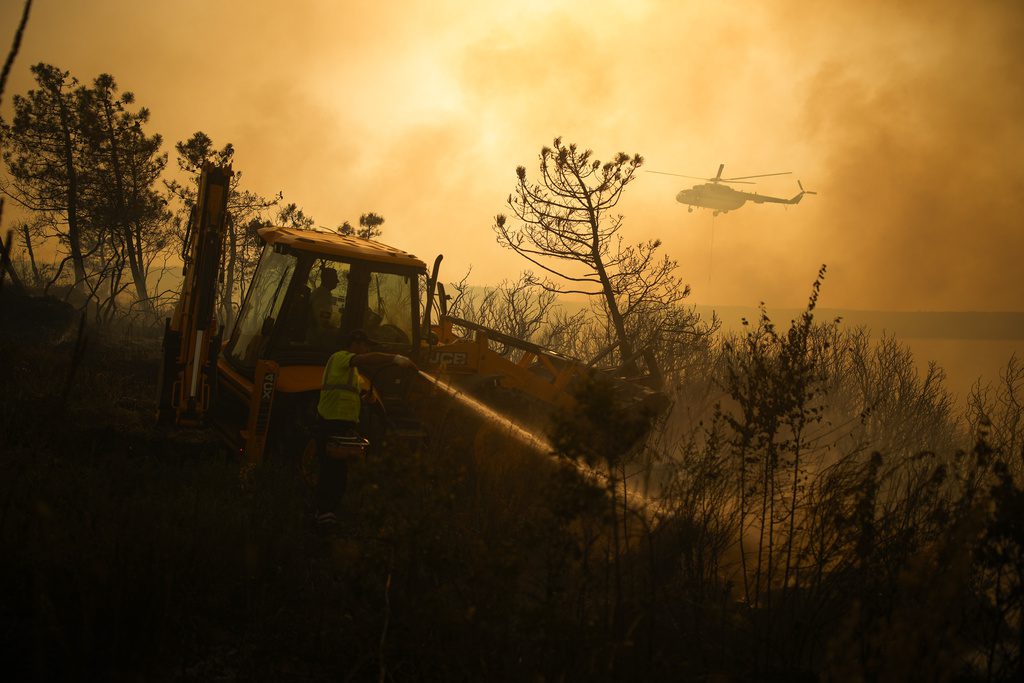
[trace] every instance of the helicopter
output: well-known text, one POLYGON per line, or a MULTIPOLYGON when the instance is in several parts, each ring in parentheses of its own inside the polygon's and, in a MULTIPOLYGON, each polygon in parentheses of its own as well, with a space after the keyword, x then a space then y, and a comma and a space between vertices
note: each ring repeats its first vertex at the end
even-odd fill
POLYGON ((724 167, 724 163, 719 166, 716 176, 712 178, 705 178, 655 171, 647 172, 709 181, 680 191, 676 196, 676 201, 688 205, 687 212, 692 212, 695 207, 713 209, 713 216, 740 208, 748 201, 756 203, 776 203, 789 205, 799 203, 805 194, 817 194, 816 192, 806 191, 798 179, 800 192, 791 198, 773 197, 734 189, 727 184, 755 184, 749 179, 790 174, 791 172, 772 173, 730 178, 721 178, 724 167))

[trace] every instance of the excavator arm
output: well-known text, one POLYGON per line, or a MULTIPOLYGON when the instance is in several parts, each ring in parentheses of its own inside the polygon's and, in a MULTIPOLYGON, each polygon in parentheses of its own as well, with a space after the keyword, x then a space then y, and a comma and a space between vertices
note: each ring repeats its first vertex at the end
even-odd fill
POLYGON ((599 370, 594 364, 567 357, 539 345, 507 335, 482 325, 447 314, 442 305, 441 317, 432 327, 431 340, 435 341, 426 354, 425 372, 442 382, 473 394, 485 405, 499 400, 504 406, 490 405, 521 426, 528 428, 545 427, 534 420, 552 410, 572 408, 576 402, 574 391, 592 371, 603 372, 612 380, 621 403, 658 414, 664 413, 669 401, 661 386, 661 377, 652 354, 644 354, 649 373, 640 377, 626 377, 612 369, 599 370))
POLYGON ((428 278, 423 321, 423 347, 420 353, 420 360, 426 373, 437 380, 472 392, 477 387, 494 385, 537 402, 549 409, 570 408, 575 405, 574 388, 592 371, 602 371, 609 376, 618 388, 622 399, 658 413, 665 411, 669 401, 663 390, 663 379, 653 354, 648 350, 642 350, 629 360, 643 360, 647 373, 636 377, 625 377, 620 368, 597 368, 596 364, 615 349, 617 344, 612 345, 588 363, 559 353, 528 341, 513 337, 483 325, 451 315, 447 307, 448 297, 438 276, 442 256, 438 255, 428 278), (430 317, 436 303, 439 316, 435 323, 430 317))
POLYGON ((216 295, 228 220, 227 203, 230 181, 233 173, 230 167, 219 167, 207 162, 201 172, 196 203, 189 223, 183 259, 183 280, 180 298, 177 302, 172 317, 166 320, 163 344, 164 357, 158 384, 158 419, 161 423, 182 426, 200 426, 205 423, 216 381, 216 357, 220 349, 220 333, 216 312, 216 295))

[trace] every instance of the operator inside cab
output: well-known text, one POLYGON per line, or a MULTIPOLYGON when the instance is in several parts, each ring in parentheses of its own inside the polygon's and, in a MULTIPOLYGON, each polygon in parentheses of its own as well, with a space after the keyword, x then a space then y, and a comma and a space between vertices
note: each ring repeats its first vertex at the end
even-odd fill
POLYGON ((319 285, 310 295, 310 305, 312 317, 311 325, 314 333, 321 333, 326 330, 338 327, 338 323, 332 319, 337 311, 336 298, 334 291, 338 286, 339 280, 337 269, 325 267, 321 272, 319 285))
POLYGON ((346 269, 341 278, 336 268, 324 266, 320 273, 320 284, 309 296, 309 306, 311 317, 308 338, 314 345, 321 347, 334 347, 342 339, 338 334, 350 330, 361 330, 368 333, 370 338, 374 338, 382 317, 368 307, 368 296, 371 276, 369 271, 362 269, 346 269))

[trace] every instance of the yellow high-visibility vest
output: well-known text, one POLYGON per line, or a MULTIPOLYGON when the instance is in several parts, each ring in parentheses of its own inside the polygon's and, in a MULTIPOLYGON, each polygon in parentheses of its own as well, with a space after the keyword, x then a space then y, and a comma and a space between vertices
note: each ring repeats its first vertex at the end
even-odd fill
POLYGON ((358 422, 360 411, 360 379, 358 370, 349 363, 355 354, 342 350, 331 355, 325 368, 318 406, 318 412, 324 419, 358 422))

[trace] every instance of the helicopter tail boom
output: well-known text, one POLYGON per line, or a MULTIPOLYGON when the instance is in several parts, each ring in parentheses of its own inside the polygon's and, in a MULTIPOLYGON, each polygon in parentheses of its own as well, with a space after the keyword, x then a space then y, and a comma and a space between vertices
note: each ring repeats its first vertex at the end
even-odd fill
POLYGON ((789 205, 794 205, 799 203, 804 195, 818 194, 814 191, 807 191, 803 188, 802 184, 798 179, 798 184, 800 188, 800 192, 791 198, 787 199, 786 198, 757 195, 747 197, 755 203, 777 203, 789 205))

